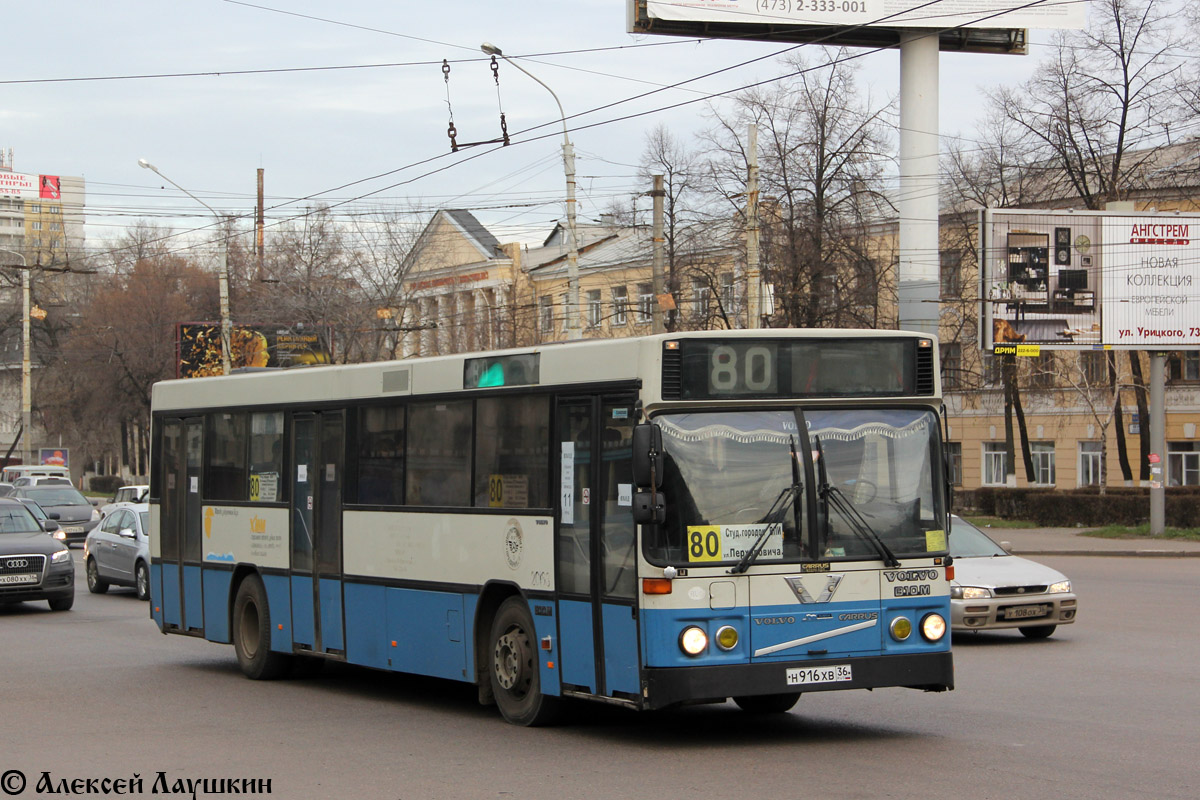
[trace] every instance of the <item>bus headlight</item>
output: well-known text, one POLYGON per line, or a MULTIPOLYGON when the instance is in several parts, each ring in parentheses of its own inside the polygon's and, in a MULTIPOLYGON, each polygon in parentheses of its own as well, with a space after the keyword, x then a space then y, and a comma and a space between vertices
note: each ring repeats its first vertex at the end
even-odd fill
POLYGON ((708 640, 706 632, 701 628, 694 626, 689 626, 682 631, 679 640, 679 646, 684 653, 690 656, 696 656, 700 654, 707 648, 708 640))
POLYGON ((898 641, 904 641, 908 639, 912 632, 913 627, 911 621, 906 617, 901 616, 894 619, 890 625, 889 629, 892 637, 898 641))
POLYGON ((739 637, 737 630, 731 626, 724 626, 717 630, 715 637, 715 641, 719 649, 723 651, 729 651, 733 649, 738 645, 739 637))
POLYGON ((936 642, 943 638, 947 629, 946 621, 942 615, 935 613, 930 613, 923 618, 921 624, 921 634, 928 642, 936 642))

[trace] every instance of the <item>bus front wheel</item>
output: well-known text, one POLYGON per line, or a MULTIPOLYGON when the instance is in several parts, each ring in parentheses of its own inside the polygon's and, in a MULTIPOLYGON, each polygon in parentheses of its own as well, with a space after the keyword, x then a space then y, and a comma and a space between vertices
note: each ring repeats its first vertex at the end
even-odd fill
POLYGON ((289 665, 290 659, 287 655, 270 651, 270 616, 266 590, 259 575, 248 575, 239 586, 235 601, 233 619, 233 641, 239 666, 246 676, 255 680, 268 680, 282 676, 289 665))
POLYGON ((544 696, 541 692, 535 629, 525 601, 520 596, 513 596, 502 602, 492 623, 490 640, 492 644, 489 674, 492 691, 502 716, 510 723, 523 726, 536 726, 548 724, 558 715, 559 698, 544 696))
POLYGON ((750 713, 761 714, 783 713, 788 711, 797 703, 801 693, 781 693, 775 694, 733 697, 734 702, 743 710, 750 713))

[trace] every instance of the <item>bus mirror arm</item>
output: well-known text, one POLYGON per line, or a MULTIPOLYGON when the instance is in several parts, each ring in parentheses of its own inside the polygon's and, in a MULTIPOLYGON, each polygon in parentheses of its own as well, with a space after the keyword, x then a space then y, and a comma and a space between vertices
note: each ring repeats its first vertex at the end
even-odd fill
POLYGON ((662 440, 661 431, 657 425, 648 422, 635 425, 633 429, 632 447, 633 453, 633 475, 635 484, 639 487, 660 488, 663 469, 662 440))

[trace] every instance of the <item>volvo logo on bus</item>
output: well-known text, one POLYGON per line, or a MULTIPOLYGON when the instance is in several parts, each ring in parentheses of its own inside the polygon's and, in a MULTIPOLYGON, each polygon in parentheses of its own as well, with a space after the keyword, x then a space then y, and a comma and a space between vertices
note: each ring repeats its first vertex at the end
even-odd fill
POLYGON ((893 583, 897 581, 910 582, 932 580, 937 580, 940 576, 938 570, 929 569, 925 570, 914 570, 885 572, 884 574, 889 583, 893 583))
POLYGON ((831 600, 844 576, 840 574, 831 574, 823 576, 808 575, 810 576, 785 577, 785 580, 799 601, 804 604, 819 603, 825 603, 831 600))
POLYGON ((791 616, 786 617, 772 617, 756 618, 754 622, 758 625, 770 625, 795 624, 795 617, 791 616))

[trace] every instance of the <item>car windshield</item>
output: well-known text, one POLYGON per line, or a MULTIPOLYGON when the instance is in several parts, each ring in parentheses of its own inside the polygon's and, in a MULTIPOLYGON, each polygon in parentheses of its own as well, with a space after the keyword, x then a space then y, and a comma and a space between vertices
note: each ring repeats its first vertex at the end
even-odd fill
POLYGON ((896 554, 945 551, 940 494, 937 490, 937 416, 926 410, 860 409, 852 410, 771 410, 703 412, 661 415, 653 419, 662 431, 664 456, 663 483, 667 521, 656 530, 647 528, 646 557, 656 563, 736 562, 766 532, 755 560, 757 564, 826 558, 880 558, 880 550, 869 535, 830 509, 817 484, 825 483, 859 513, 879 539, 896 554), (815 505, 816 528, 811 527, 809 510, 815 505), (815 464, 803 465, 804 452, 815 464), (823 457, 824 470, 814 466, 823 457))
POLYGON ((951 556, 959 558, 1005 556, 1009 554, 974 525, 958 517, 953 517, 949 539, 949 548, 951 556))
POLYGON ((88 501, 76 490, 72 487, 47 486, 43 487, 28 488, 24 490, 25 496, 35 499, 41 506, 88 505, 88 501))
POLYGON ((31 512, 22 505, 4 505, 0 510, 0 533, 16 533, 39 532, 43 530, 31 512))

